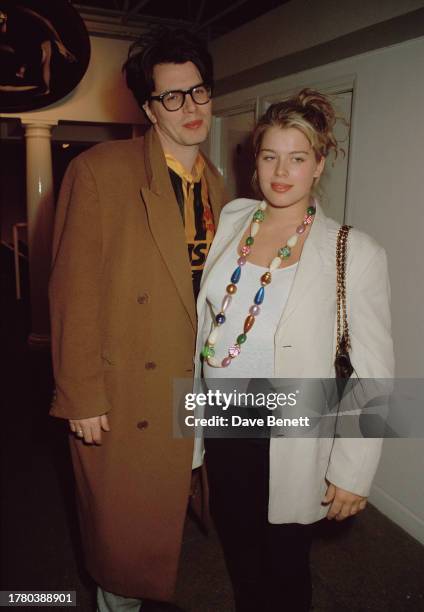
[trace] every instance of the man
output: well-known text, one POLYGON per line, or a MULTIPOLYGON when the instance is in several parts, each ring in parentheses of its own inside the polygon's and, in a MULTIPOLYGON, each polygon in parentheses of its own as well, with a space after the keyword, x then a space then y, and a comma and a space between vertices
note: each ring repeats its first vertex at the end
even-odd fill
POLYGON ((51 414, 68 419, 72 431, 71 450, 76 480, 78 507, 87 568, 98 585, 98 610, 138 610, 141 598, 172 601, 192 471, 203 463, 199 450, 193 455, 193 439, 174 439, 172 427, 172 379, 192 376, 196 324, 195 297, 201 272, 223 201, 222 181, 216 169, 199 152, 199 146, 207 137, 211 120, 212 60, 199 39, 186 32, 161 30, 134 43, 124 68, 128 85, 153 125, 142 139, 101 144, 80 155, 71 163, 62 185, 55 225, 52 274, 50 287, 54 367, 57 390, 51 414))

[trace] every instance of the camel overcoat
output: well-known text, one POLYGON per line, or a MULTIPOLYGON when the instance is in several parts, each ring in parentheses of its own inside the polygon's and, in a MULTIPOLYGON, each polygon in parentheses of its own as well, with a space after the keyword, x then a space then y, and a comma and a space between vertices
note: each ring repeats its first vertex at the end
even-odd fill
MULTIPOLYGON (((191 476, 193 440, 173 438, 172 397, 172 379, 192 377, 196 324, 195 305, 183 223, 170 180, 162 148, 152 127, 143 138, 97 145, 72 161, 63 181, 56 215, 50 288, 53 356, 56 390, 51 413, 60 418, 84 418, 107 413, 111 431, 104 434, 102 446, 90 446, 71 436, 70 443, 76 480, 77 500, 87 567, 94 580, 106 590, 126 596, 171 600, 173 596, 191 476)), ((216 169, 207 161, 205 170, 212 210, 217 223, 224 196, 222 181, 216 169)))

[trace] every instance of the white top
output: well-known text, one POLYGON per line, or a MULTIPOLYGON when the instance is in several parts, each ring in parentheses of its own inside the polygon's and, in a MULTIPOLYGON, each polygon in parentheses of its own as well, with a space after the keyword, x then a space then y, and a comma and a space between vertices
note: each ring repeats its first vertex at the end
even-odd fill
MULTIPOLYGON (((245 392, 250 378, 274 378, 274 341, 275 333, 285 307, 297 269, 298 262, 288 267, 275 270, 272 274, 272 283, 265 287, 265 298, 260 307, 260 313, 255 319, 255 323, 247 335, 247 342, 243 344, 240 355, 234 359, 227 368, 216 368, 209 366, 206 359, 203 364, 203 372, 207 388, 227 393, 236 391, 240 393, 245 392), (235 384, 234 379, 242 379, 235 384)), ((232 297, 232 302, 225 312, 226 322, 219 328, 219 334, 215 347, 215 357, 221 362, 228 354, 228 348, 235 343, 238 336, 243 332, 244 322, 249 313, 250 306, 254 304, 254 297, 261 286, 260 278, 269 268, 247 262, 242 268, 240 281, 237 285, 237 292, 232 297)), ((237 265, 238 254, 236 248, 228 251, 211 269, 208 281, 207 303, 215 315, 220 312, 230 278, 237 265)), ((193 469, 201 465, 203 460, 203 440, 197 436, 194 447, 193 469)))
MULTIPOLYGON (((294 279, 298 264, 296 263, 288 267, 275 270, 272 274, 272 283, 265 287, 265 296, 258 315, 252 328, 247 334, 247 342, 241 346, 241 354, 233 360, 227 368, 215 368, 208 365, 205 360, 203 372, 206 379, 213 378, 272 378, 274 374, 274 336, 285 306, 294 279)), ((215 357, 220 363, 228 354, 228 348, 236 343, 237 337, 243 332, 244 322, 254 301, 254 297, 261 286, 260 278, 269 268, 247 262, 241 269, 241 277, 237 287, 237 291, 232 297, 232 302, 225 312, 226 321, 219 329, 219 334, 215 347, 215 357)), ((231 282, 230 278, 237 265, 237 249, 233 249, 218 260, 210 272, 206 299, 215 316, 221 311, 222 301, 226 294, 226 286, 231 282)))

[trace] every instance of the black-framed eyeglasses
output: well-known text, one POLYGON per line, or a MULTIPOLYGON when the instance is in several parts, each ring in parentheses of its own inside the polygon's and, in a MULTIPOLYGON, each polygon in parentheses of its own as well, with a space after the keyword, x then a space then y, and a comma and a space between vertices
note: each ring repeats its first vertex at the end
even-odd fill
POLYGON ((194 103, 201 105, 206 104, 210 101, 212 93, 211 87, 203 83, 200 83, 186 90, 178 90, 166 91, 156 96, 150 96, 150 100, 156 100, 161 102, 165 109, 171 112, 179 110, 184 104, 187 95, 190 95, 194 103))

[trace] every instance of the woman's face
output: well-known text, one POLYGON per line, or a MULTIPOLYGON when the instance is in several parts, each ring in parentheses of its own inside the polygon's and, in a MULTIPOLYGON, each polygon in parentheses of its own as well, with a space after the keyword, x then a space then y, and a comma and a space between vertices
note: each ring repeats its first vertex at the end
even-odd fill
POLYGON ((317 163, 314 151, 309 141, 301 131, 295 128, 289 128, 269 127, 263 136, 261 145, 256 162, 259 185, 264 198, 272 205, 280 207, 288 207, 296 204, 307 207, 309 203, 311 190, 315 179, 319 177, 323 170, 325 161, 324 157, 317 163))

